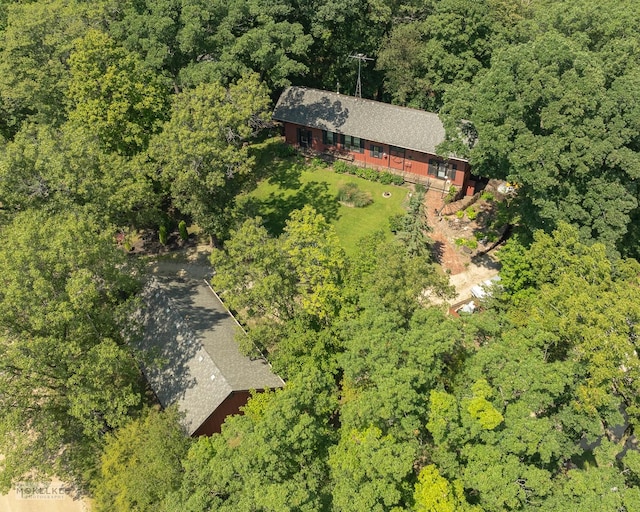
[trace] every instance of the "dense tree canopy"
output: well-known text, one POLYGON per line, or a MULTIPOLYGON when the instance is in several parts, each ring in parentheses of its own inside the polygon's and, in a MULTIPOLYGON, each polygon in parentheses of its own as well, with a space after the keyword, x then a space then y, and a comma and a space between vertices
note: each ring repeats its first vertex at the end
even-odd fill
POLYGON ((86 131, 98 139, 107 150, 126 155, 135 154, 146 147, 151 136, 160 129, 160 122, 166 116, 167 92, 162 80, 151 70, 146 67, 137 55, 117 46, 107 33, 90 29, 83 37, 74 41, 73 50, 69 58, 70 76, 67 96, 70 104, 69 122, 82 125, 86 131))
POLYGON ((165 411, 149 410, 140 418, 132 421, 108 437, 101 459, 100 470, 100 477, 97 481, 95 492, 95 510, 109 512, 114 510, 147 512, 155 510, 159 501, 172 492, 178 490, 182 480, 183 470, 181 462, 186 455, 190 442, 179 422, 180 417, 177 411, 172 408, 165 411))
POLYGON ((3 490, 32 471, 73 479, 93 491, 102 510, 286 510, 551 511, 640 509, 640 457, 634 440, 640 420, 639 273, 640 197, 640 13, 634 0, 340 0, 125 0, 39 0, 26 2, 0 0, 0 381, 0 486, 3 490), (329 219, 308 206, 281 213, 280 232, 270 232, 238 198, 269 171, 256 143, 270 128, 270 105, 289 83, 353 94, 357 67, 354 51, 375 59, 362 66, 363 96, 439 112, 448 132, 442 150, 467 156, 476 175, 510 181, 518 187, 510 203, 515 235, 500 252, 502 289, 474 315, 451 319, 440 304, 452 296, 447 276, 432 264, 422 198, 416 193, 406 215, 394 223, 395 238, 380 233, 360 241, 358 254, 345 255, 329 219), (128 339, 136 333, 130 318, 140 275, 133 258, 116 248, 114 233, 172 224, 185 218, 214 240, 213 285, 249 331, 242 347, 254 355, 257 346, 287 383, 281 391, 254 394, 241 416, 228 418, 220 434, 190 442, 182 436, 176 412, 141 408, 147 400, 128 339))
POLYGON ((636 254, 637 248, 624 237, 638 208, 637 180, 640 170, 638 151, 639 116, 637 95, 640 63, 637 47, 638 35, 628 33, 629 16, 633 9, 630 2, 609 2, 593 11, 590 1, 576 2, 542 2, 534 22, 527 26, 527 39, 494 51, 490 67, 473 81, 451 88, 444 104, 447 122, 452 136, 458 133, 457 121, 471 122, 472 133, 466 128, 465 137, 473 146, 467 153, 478 174, 513 181, 520 186, 517 200, 528 229, 542 228, 548 231, 563 221, 579 226, 584 241, 595 239, 615 248, 636 254), (600 30, 584 30, 585 23, 600 30))
POLYGON ((3 243, 0 249, 0 264, 3 269, 0 293, 0 402, 1 451, 5 457, 2 462, 2 487, 6 490, 12 480, 35 470, 47 474, 57 470, 59 475, 77 477, 91 465, 92 456, 105 432, 125 423, 132 409, 140 404, 137 369, 132 356, 125 347, 127 299, 136 289, 136 283, 121 252, 114 247, 109 233, 101 234, 92 220, 74 212, 51 215, 27 211, 16 216, 12 223, 2 229, 3 243))
POLYGON ((265 89, 254 75, 249 75, 227 88, 215 83, 201 84, 192 90, 184 91, 175 97, 171 118, 152 142, 149 151, 149 165, 158 175, 163 186, 168 190, 172 202, 180 211, 191 216, 207 233, 219 237, 226 236, 231 209, 238 194, 251 180, 252 161, 245 142, 258 127, 266 115, 268 99, 265 89))

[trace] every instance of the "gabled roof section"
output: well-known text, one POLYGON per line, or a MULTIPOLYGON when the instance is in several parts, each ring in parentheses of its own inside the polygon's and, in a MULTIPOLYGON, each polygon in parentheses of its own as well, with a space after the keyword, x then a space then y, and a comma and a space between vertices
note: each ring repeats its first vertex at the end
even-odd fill
POLYGON ((144 334, 137 347, 153 359, 142 366, 148 382, 164 408, 175 403, 184 415, 183 424, 191 436, 233 391, 243 391, 282 387, 284 383, 263 359, 251 359, 242 355, 234 339, 237 325, 226 309, 205 283, 189 278, 152 278, 143 291, 144 308, 142 315, 144 334))
POLYGON ((281 95, 274 110, 273 119, 352 136, 425 153, 436 154, 436 147, 445 140, 445 129, 437 114, 433 113, 315 89, 300 87, 289 87, 281 95))

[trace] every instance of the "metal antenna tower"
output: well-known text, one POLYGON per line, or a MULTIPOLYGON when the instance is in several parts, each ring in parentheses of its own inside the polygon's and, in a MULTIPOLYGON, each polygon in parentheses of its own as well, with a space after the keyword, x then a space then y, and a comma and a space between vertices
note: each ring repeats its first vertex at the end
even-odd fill
POLYGON ((359 98, 363 97, 362 96, 361 87, 361 63, 364 62, 374 60, 373 58, 370 58, 365 55, 361 53, 355 53, 348 58, 357 59, 358 61, 358 74, 356 86, 355 96, 359 98))

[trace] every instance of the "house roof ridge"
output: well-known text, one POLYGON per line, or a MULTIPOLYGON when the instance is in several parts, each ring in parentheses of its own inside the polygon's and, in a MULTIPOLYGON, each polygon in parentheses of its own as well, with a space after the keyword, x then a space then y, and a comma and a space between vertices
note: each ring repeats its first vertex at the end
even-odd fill
MULTIPOLYGON (((372 142, 385 144, 427 154, 438 155, 437 147, 446 140, 446 132, 438 113, 338 93, 319 89, 296 86, 289 86, 282 93, 273 112, 273 119, 308 127, 356 137, 372 142)), ((450 154, 446 157, 466 162, 467 160, 454 154, 450 154)))

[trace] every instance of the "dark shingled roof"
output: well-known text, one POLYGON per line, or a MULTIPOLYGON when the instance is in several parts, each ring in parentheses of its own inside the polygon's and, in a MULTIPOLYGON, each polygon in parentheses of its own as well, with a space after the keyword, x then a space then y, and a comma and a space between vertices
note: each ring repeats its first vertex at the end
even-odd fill
POLYGON ((389 104, 315 89, 300 87, 289 87, 281 95, 274 110, 273 119, 352 136, 371 141, 378 142, 425 153, 436 154, 436 147, 445 140, 445 130, 437 114, 420 110, 397 106, 389 104))
POLYGON ((155 360, 143 365, 143 372, 164 408, 175 403, 184 414, 183 424, 191 436, 233 391, 282 387, 284 383, 263 359, 251 359, 241 354, 234 339, 237 325, 224 306, 203 281, 187 278, 152 278, 143 291, 144 309, 141 313, 144 327, 144 335, 138 346, 155 360))

